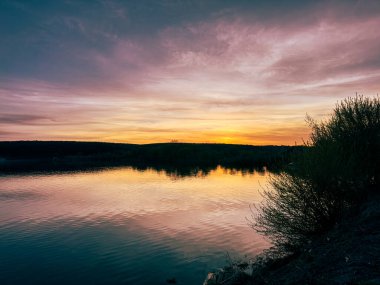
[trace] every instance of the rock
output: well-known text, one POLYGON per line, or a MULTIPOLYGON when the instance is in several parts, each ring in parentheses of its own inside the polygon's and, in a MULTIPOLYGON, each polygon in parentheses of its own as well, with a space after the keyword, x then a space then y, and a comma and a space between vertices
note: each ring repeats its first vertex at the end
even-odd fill
POLYGON ((204 282, 203 281, 203 285, 212 285, 217 284, 216 281, 216 274, 214 273, 210 273, 212 272, 208 273, 208 274, 204 282))
POLYGON ((239 280, 243 280, 252 275, 252 268, 244 263, 242 266, 237 265, 233 266, 226 267, 218 270, 215 272, 209 272, 204 282, 203 281, 203 285, 217 285, 221 284, 225 285, 236 284, 239 280))

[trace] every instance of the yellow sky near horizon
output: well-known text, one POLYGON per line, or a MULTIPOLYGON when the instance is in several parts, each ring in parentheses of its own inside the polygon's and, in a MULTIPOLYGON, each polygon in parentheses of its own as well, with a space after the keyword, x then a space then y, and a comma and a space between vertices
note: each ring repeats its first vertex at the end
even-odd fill
POLYGON ((140 144, 172 141, 261 145, 294 145, 307 141, 310 130, 305 121, 306 113, 317 120, 327 118, 337 102, 356 93, 374 97, 380 91, 380 32, 380 2, 373 1, 352 3, 305 1, 287 1, 286 5, 265 3, 238 1, 229 4, 215 1, 170 4, 156 0, 147 5, 126 3, 110 0, 108 4, 96 1, 90 5, 53 2, 47 7, 25 1, 0 3, 0 18, 3 22, 0 51, 0 140, 68 140, 136 143, 140 144), (152 16, 150 6, 156 7, 152 16))

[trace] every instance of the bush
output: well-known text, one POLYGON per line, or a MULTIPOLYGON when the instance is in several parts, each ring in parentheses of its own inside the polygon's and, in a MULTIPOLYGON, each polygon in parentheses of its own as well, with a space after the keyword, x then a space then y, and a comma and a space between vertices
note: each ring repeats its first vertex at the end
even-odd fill
POLYGON ((345 212, 360 204, 365 197, 378 190, 379 186, 380 136, 380 97, 370 98, 358 97, 346 99, 336 106, 331 117, 327 121, 318 123, 308 118, 312 131, 306 150, 295 160, 294 167, 286 172, 271 178, 270 182, 272 189, 264 192, 264 200, 252 225, 255 230, 269 237, 281 252, 286 253, 296 252, 305 242, 328 230, 341 219, 345 212))
POLYGON ((362 192, 368 190, 374 190, 379 184, 380 167, 379 163, 380 159, 380 101, 378 96, 372 99, 359 96, 353 98, 348 98, 337 105, 332 116, 327 122, 315 123, 312 119, 308 119, 312 128, 312 133, 310 138, 312 147, 308 156, 305 156, 301 166, 308 165, 308 169, 303 175, 319 182, 322 177, 328 182, 328 187, 340 188, 343 192, 341 194, 350 196, 354 194, 353 198, 357 199, 358 192, 362 192), (306 163, 305 158, 310 161, 306 163))

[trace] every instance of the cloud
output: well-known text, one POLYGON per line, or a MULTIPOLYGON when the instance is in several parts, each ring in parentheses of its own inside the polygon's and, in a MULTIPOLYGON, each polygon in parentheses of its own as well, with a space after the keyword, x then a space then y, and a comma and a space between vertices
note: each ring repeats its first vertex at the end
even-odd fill
POLYGON ((36 115, 16 114, 1 114, 0 117, 0 124, 25 124, 38 123, 38 121, 44 120, 48 119, 48 118, 41 116, 36 115))
POLYGON ((220 1, 191 1, 187 2, 143 1, 138 3, 115 1, 94 1, 87 5, 80 1, 53 2, 45 7, 23 1, 6 1, 1 3, 0 16, 6 29, 0 28, 3 43, 0 47, 0 120, 5 133, 16 132, 18 138, 58 138, 142 142, 167 140, 168 134, 192 141, 218 141, 231 137, 244 142, 288 142, 307 134, 304 129, 304 116, 306 112, 319 116, 326 113, 341 98, 359 93, 373 95, 379 92, 380 67, 379 2, 288 1, 284 4, 268 1, 238 1, 224 4, 220 1), (288 131, 279 133, 280 128, 288 131), (14 17, 22 20, 15 22, 14 17))

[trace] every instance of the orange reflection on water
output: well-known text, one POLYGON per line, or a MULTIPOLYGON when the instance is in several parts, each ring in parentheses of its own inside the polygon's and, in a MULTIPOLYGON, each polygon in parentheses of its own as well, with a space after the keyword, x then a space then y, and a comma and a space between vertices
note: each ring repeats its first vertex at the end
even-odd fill
POLYGON ((12 193, 14 198, 1 201, 0 213, 2 221, 16 221, 25 220, 42 223, 54 220, 80 220, 76 223, 96 223, 100 221, 106 221, 130 227, 132 222, 134 230, 143 234, 148 233, 158 240, 170 237, 180 242, 182 246, 180 250, 187 251, 199 247, 203 249, 219 247, 237 251, 258 252, 269 245, 248 226, 247 218, 251 217, 250 205, 261 200, 259 191, 266 186, 269 173, 265 171, 249 173, 217 167, 206 175, 200 172, 193 176, 177 176, 150 169, 143 171, 126 168, 109 169, 95 172, 84 172, 46 175, 1 177, 1 192, 12 193), (18 199, 17 193, 21 194, 30 193, 29 199, 18 199))

